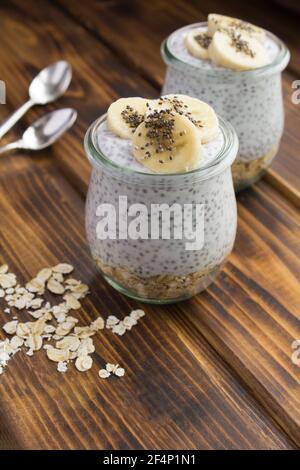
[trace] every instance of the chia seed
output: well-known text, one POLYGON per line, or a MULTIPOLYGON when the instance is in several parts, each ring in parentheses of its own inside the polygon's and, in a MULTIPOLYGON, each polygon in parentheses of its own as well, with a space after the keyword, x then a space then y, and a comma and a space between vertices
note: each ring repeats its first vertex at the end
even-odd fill
POLYGON ((208 33, 203 32, 203 33, 195 35, 194 38, 199 45, 204 49, 208 49, 209 46, 212 40, 212 37, 207 34, 208 33))

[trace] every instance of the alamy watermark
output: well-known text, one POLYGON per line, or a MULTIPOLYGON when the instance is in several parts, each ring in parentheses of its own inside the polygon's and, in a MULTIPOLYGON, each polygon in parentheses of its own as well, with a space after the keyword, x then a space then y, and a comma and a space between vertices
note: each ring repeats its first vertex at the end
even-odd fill
POLYGON ((291 356, 292 363, 298 366, 300 366, 300 339, 296 340, 294 340, 291 345, 292 349, 294 350, 291 356))
POLYGON ((4 81, 0 80, 0 104, 5 104, 6 102, 6 86, 4 81))
POLYGON ((292 99, 292 103, 297 105, 300 104, 300 80, 297 80, 293 81, 292 85, 291 85, 294 90, 295 88, 295 90, 292 94, 291 101, 292 99))
POLYGON ((146 205, 138 203, 128 205, 127 196, 119 196, 118 205, 117 209, 113 204, 107 203, 100 204, 97 208, 96 216, 100 218, 96 226, 96 230, 97 238, 101 240, 109 239, 114 240, 118 239, 145 240, 150 239, 155 240, 162 239, 167 240, 171 239, 181 240, 185 240, 185 250, 199 250, 203 248, 204 242, 204 212, 205 204, 183 204, 175 203, 171 205, 165 204, 151 204, 147 207, 146 205))

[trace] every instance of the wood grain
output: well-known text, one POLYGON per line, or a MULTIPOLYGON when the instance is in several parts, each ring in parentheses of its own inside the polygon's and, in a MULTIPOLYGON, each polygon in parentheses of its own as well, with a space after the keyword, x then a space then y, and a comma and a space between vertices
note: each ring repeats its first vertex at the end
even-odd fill
POLYGON ((211 0, 207 2, 196 0, 188 0, 195 8, 199 7, 201 11, 207 14, 212 12, 230 15, 234 15, 243 19, 254 23, 272 32, 282 39, 289 47, 291 54, 291 58, 289 66, 290 71, 299 77, 300 69, 300 62, 299 39, 298 32, 300 15, 285 8, 279 5, 276 5, 274 1, 270 0, 264 0, 263 4, 260 0, 242 3, 235 0, 226 0, 226 3, 219 0, 211 0))
MULTIPOLYGON (((6 136, 7 140, 16 138, 25 127, 46 112, 61 107, 73 107, 79 111, 78 120, 70 132, 47 153, 54 159, 71 182, 84 193, 90 172, 83 150, 83 137, 88 126, 100 115, 106 111, 109 104, 120 96, 131 96, 138 93, 147 96, 156 96, 157 92, 136 73, 120 63, 105 46, 95 40, 80 26, 61 13, 47 1, 43 1, 43 9, 36 9, 34 0, 29 2, 28 9, 22 1, 3 1, 0 6, 0 26, 3 36, 2 44, 0 48, 1 77, 7 84, 7 105, 0 106, 0 114, 2 119, 27 99, 27 88, 34 75, 44 66, 63 58, 71 63, 73 70, 72 84, 66 94, 57 102, 44 107, 34 107, 23 119, 18 128, 6 136)), ((5 172, 23 170, 33 158, 43 162, 46 158, 35 154, 20 156, 16 159, 14 155, 0 158, 0 170, 5 172)))
MULTIPOLYGON (((180 0, 154 0, 150 2, 144 2, 140 0, 133 0, 129 3, 121 0, 110 2, 98 2, 94 0, 88 0, 84 4, 78 0, 57 0, 58 4, 62 6, 75 20, 83 24, 97 37, 104 41, 121 60, 139 72, 158 89, 162 87, 165 71, 165 66, 160 55, 160 44, 173 31, 187 24, 206 20, 207 14, 212 10, 223 11, 239 17, 241 10, 245 11, 245 18, 257 22, 257 14, 261 19, 260 8, 248 7, 252 2, 245 4, 236 1, 224 2, 217 1, 209 2, 193 0, 184 1, 180 0), (246 11, 258 12, 254 17, 246 11), (153 23, 155 17, 155 27, 153 23)), ((285 40, 285 36, 280 33, 284 27, 288 36, 286 40, 292 51, 293 63, 298 63, 297 74, 289 72, 284 73, 283 80, 286 114, 286 124, 285 131, 278 154, 272 165, 273 177, 285 182, 287 194, 291 193, 291 200, 295 193, 300 200, 299 180, 300 176, 300 158, 297 146, 300 123, 300 105, 293 104, 291 100, 293 90, 291 86, 293 81, 299 78, 300 58, 295 52, 298 46, 298 26, 295 17, 292 21, 282 20, 273 14, 264 16, 265 20, 272 30, 285 40), (275 27, 277 23, 281 25, 279 30, 275 27)), ((295 71, 295 67, 290 70, 295 71)))
MULTIPOLYGON (((242 385, 238 378, 192 326, 185 313, 179 317, 182 326, 178 332, 178 320, 170 308, 163 316, 158 309, 146 306, 147 315, 136 329, 121 338, 109 332, 100 332, 96 339, 96 353, 92 370, 84 374, 72 369, 66 375, 58 375, 54 364, 47 360, 44 351, 38 352, 31 358, 22 353, 14 357, 1 380, 1 427, 9 437, 9 444, 19 448, 64 449, 103 448, 107 449, 146 448, 174 449, 219 448, 291 448, 291 443, 278 429, 242 385), (97 372, 107 361, 118 362, 125 365, 126 375, 123 380, 100 381, 97 372)), ((96 271, 91 262, 83 230, 84 205, 81 199, 54 169, 42 170, 37 165, 11 181, 13 177, 0 177, 0 192, 1 210, 5 223, 2 230, 0 263, 7 262, 23 283, 42 267, 55 264, 62 260, 74 264, 78 276, 91 286, 91 294, 78 314, 82 324, 87 324, 100 313, 105 317, 112 312, 121 316, 137 305, 111 289, 96 271)), ((1 322, 5 321, 5 314, 1 313, 1 322)), ((26 314, 18 313, 23 319, 26 314)))
MULTIPOLYGON (((239 229, 235 249, 229 263, 215 284, 205 293, 188 302, 164 308, 147 307, 148 314, 141 328, 123 341, 114 337, 99 338, 100 352, 95 363, 100 367, 106 359, 124 361, 128 369, 128 382, 113 382, 112 387, 95 380, 95 370, 82 377, 78 372, 61 378, 60 390, 55 385, 57 376, 41 353, 32 359, 21 356, 21 364, 15 359, 4 380, 2 413, 5 441, 18 447, 59 448, 290 448, 289 435, 295 445, 300 445, 299 369, 290 362, 291 341, 300 337, 299 300, 299 214, 286 198, 264 181, 239 196, 239 229)), ((23 102, 27 85, 34 73, 49 62, 64 57, 73 63, 74 81, 67 95, 50 108, 66 105, 79 109, 79 122, 61 141, 38 157, 20 154, 0 160, 2 190, 0 204, 5 222, 2 229, 1 259, 8 260, 22 282, 45 265, 65 257, 75 265, 83 280, 91 285, 93 294, 80 314, 85 323, 99 312, 105 316, 112 312, 122 316, 137 304, 113 292, 93 269, 83 233, 83 201, 77 193, 85 194, 90 171, 82 149, 82 139, 87 126, 118 96, 142 95, 157 96, 156 73, 162 75, 163 65, 157 66, 157 56, 146 42, 144 63, 139 52, 141 45, 135 40, 137 53, 132 52, 132 62, 141 64, 133 70, 121 44, 117 49, 119 30, 126 20, 132 36, 137 21, 133 2, 100 2, 100 6, 108 11, 101 19, 106 24, 115 14, 115 40, 108 25, 102 25, 97 15, 93 15, 105 36, 104 44, 85 28, 93 28, 86 20, 84 28, 51 2, 44 1, 42 9, 36 9, 33 0, 1 2, 0 23, 4 44, 0 49, 0 60, 10 89, 8 107, 0 107, 3 114, 23 102), (151 62, 145 65, 145 60, 151 60, 154 79, 149 82, 142 68, 151 72, 151 62)), ((151 11, 164 25, 164 31, 152 29, 153 41, 177 27, 195 11, 194 6, 183 7, 180 18, 176 9, 171 15, 167 3, 155 0, 151 11)), ((299 118, 297 112, 290 122, 285 144, 292 156, 298 154, 293 124, 299 118)), ((143 18, 146 36, 150 35, 149 2, 139 2, 139 18, 143 18)), ((42 113, 42 109, 34 109, 23 121, 23 125, 42 113)), ((298 181, 292 163, 288 171, 298 181)))
MULTIPOLYGON (((281 322, 285 321, 286 312, 281 309, 275 323, 280 336, 280 344, 285 344, 285 352, 290 351, 291 343, 299 334, 299 287, 298 283, 299 273, 299 234, 298 213, 293 211, 293 207, 287 203, 271 188, 262 182, 258 185, 256 190, 251 190, 240 196, 240 232, 235 249, 234 255, 238 261, 241 272, 246 274, 244 279, 249 279, 249 288, 253 283, 260 292, 266 292, 267 302, 272 305, 274 297, 279 302, 286 302, 286 307, 290 313, 290 322, 289 326, 290 336, 286 336, 285 329, 281 327, 281 322), (251 246, 254 253, 259 250, 259 254, 253 262, 253 269, 248 273, 245 259, 251 246), (261 235, 262 239, 267 241, 259 248, 260 239, 253 228, 257 222, 258 227, 265 225, 265 218, 268 222, 267 227, 272 230, 265 229, 261 235), (259 194, 259 202, 254 207, 252 212, 244 207, 245 201, 252 201, 252 194, 259 194), (282 254, 282 258, 278 261, 277 249, 282 254), (291 234, 291 238, 283 238, 286 232, 291 234), (265 276, 260 275, 263 268, 267 272, 265 276), (276 203, 272 206, 270 202, 275 198, 276 203), (286 220, 286 213, 290 214, 290 218, 286 220), (244 239, 248 240, 247 244, 241 243, 244 239), (257 268, 263 261, 263 267, 257 268), (269 269, 272 265, 272 277, 269 269), (249 199, 245 196, 250 193, 249 199), (287 256, 291 249, 291 255, 287 256)), ((247 354, 243 359, 243 369, 240 363, 235 362, 234 366, 236 370, 251 387, 256 396, 272 410, 274 417, 292 436, 299 444, 299 376, 294 387, 290 387, 289 383, 290 377, 295 377, 295 371, 290 359, 290 354, 285 354, 284 368, 285 372, 284 376, 273 374, 267 387, 265 385, 265 374, 257 374, 254 381, 249 371, 252 365, 256 371, 264 367, 266 362, 272 370, 277 359, 273 355, 273 349, 266 344, 264 348, 260 349, 257 356, 247 354), (284 394, 279 390, 283 384, 284 394), (280 382, 285 378, 284 384, 280 382)), ((243 337, 238 338, 234 323, 227 325, 234 341, 229 336, 225 338, 220 329, 218 338, 224 349, 230 351, 229 359, 237 354, 232 346, 243 348, 243 337)), ((102 4, 109 8, 114 8, 114 14, 115 21, 122 21, 116 14, 119 7, 117 2, 102 4)), ((133 29, 134 13, 125 9, 125 14, 129 16, 129 27, 133 29)), ((242 292, 245 297, 244 305, 251 309, 253 305, 247 301, 248 292, 245 287, 242 292)), ((255 323, 260 324, 262 316, 260 310, 255 310, 255 323)), ((155 1, 152 11, 147 10, 147 18, 155 17, 155 1)), ((287 144, 297 153, 297 148, 290 137, 287 144)), ((203 332, 199 321, 199 328, 206 336, 208 340, 213 341, 205 328, 203 332)), ((235 288, 235 296, 241 295, 241 289, 235 288)), ((257 332, 253 330, 253 340, 255 345, 257 332)), ((271 311, 266 309, 265 316, 269 318, 271 311)), ((114 23, 115 31, 119 31, 118 27, 119 23, 114 23)), ((104 17, 107 25, 112 18, 104 17)), ((137 11, 142 15, 143 11, 141 6, 137 11)), ((214 303, 212 308, 217 310, 218 304, 214 303)), ((210 321, 210 308, 207 315, 210 321)), ((163 1, 163 7, 168 8, 163 1)), ((59 15, 55 16, 59 22, 59 15)), ((232 308, 230 303, 227 308, 232 308)))

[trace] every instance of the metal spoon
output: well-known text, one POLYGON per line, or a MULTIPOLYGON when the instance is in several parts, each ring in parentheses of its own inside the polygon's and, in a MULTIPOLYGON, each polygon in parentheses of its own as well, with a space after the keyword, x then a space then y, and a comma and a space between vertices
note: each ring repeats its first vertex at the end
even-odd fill
POLYGON ((49 113, 40 118, 27 128, 23 134, 22 138, 16 141, 0 147, 0 154, 12 149, 39 150, 43 149, 51 145, 59 138, 63 135, 63 133, 71 127, 77 118, 77 113, 74 109, 68 108, 64 108, 49 113))
POLYGON ((58 61, 45 68, 34 78, 29 87, 29 97, 31 98, 18 109, 6 120, 0 126, 0 138, 4 136, 25 113, 34 105, 38 104, 42 105, 53 101, 65 93, 70 83, 72 76, 72 72, 71 65, 65 61, 58 61))

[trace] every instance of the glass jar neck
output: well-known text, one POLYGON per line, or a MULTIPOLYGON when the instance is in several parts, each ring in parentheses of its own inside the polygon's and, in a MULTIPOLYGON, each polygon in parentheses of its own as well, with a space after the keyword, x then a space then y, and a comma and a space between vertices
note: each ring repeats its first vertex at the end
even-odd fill
POLYGON ((180 70, 212 80, 227 82, 234 82, 242 80, 254 80, 268 76, 277 73, 281 73, 286 67, 290 58, 290 53, 284 42, 270 32, 266 31, 267 36, 274 41, 278 47, 279 51, 273 62, 269 64, 254 70, 236 71, 220 67, 211 69, 202 67, 199 59, 199 65, 189 63, 176 56, 172 51, 170 45, 171 39, 175 35, 185 31, 187 32, 193 29, 207 27, 207 22, 201 22, 186 26, 177 30, 164 40, 161 46, 161 54, 163 59, 166 64, 180 70))
POLYGON ((237 155, 238 147, 238 139, 236 133, 231 124, 219 117, 219 126, 223 136, 223 143, 222 147, 214 159, 207 164, 199 168, 189 172, 173 174, 167 174, 147 173, 123 166, 119 165, 111 160, 108 155, 104 155, 99 146, 98 132, 100 127, 106 120, 106 115, 103 115, 93 123, 87 131, 85 136, 84 145, 87 156, 94 168, 99 168, 108 173, 113 177, 139 184, 152 185, 178 185, 185 184, 187 180, 197 182, 211 178, 219 174, 227 168, 229 168, 237 155))

